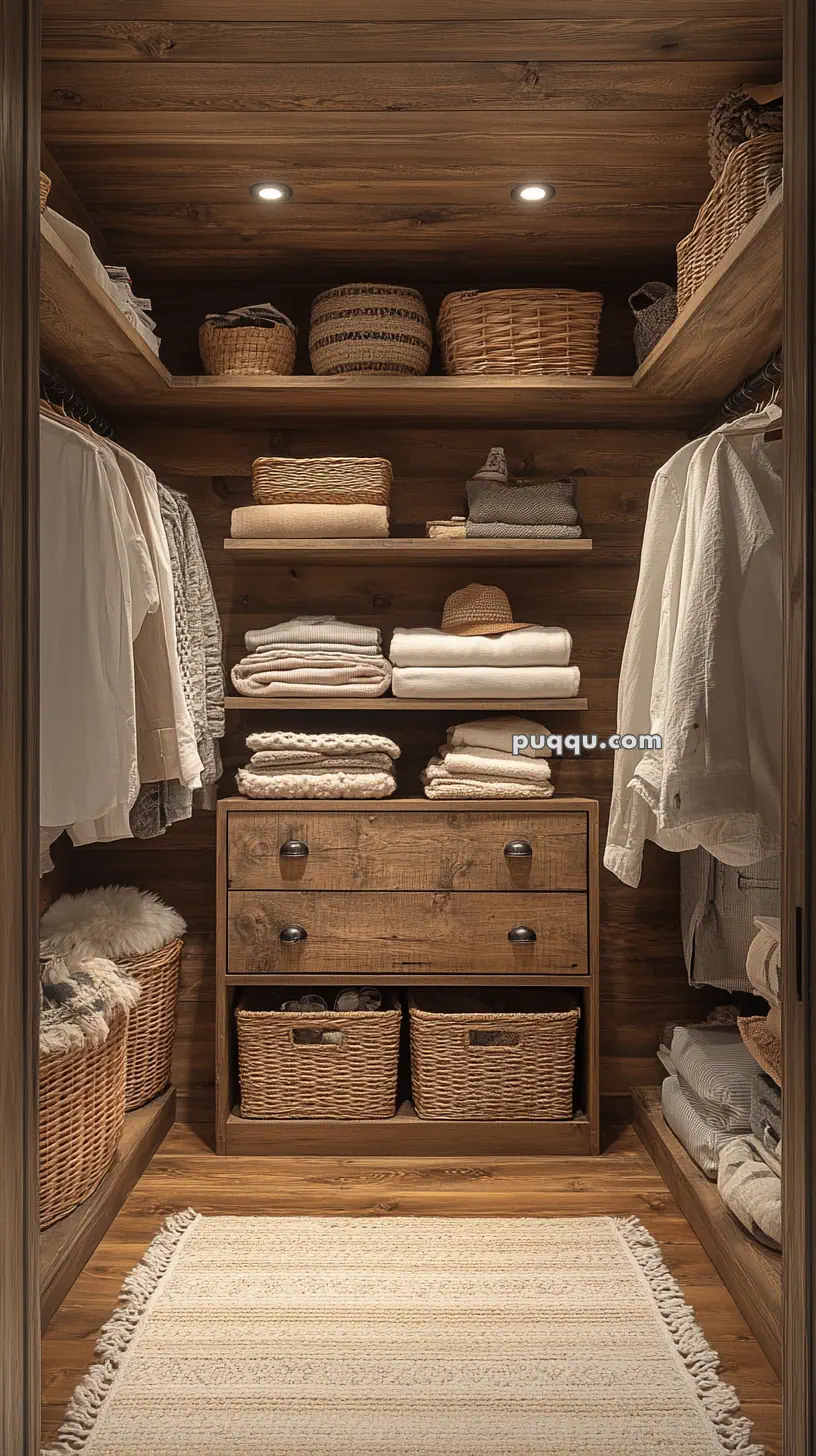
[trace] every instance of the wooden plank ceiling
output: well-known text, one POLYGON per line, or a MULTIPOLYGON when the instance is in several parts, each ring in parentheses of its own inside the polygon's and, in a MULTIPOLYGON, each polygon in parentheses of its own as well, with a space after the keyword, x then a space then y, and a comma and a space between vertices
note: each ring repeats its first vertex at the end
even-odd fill
POLYGON ((655 263, 668 261, 710 186, 705 131, 713 102, 737 83, 778 80, 781 66, 781 0, 279 0, 44 0, 43 138, 108 239, 112 256, 152 275, 235 274, 272 270, 292 276, 409 269, 412 274, 467 279, 494 270, 527 282, 557 281, 557 271, 603 264, 603 276, 636 277, 655 263), (539 208, 510 202, 510 186, 530 179, 554 182, 558 196, 539 208), (249 185, 263 179, 285 180, 295 191, 290 203, 266 207, 249 198, 249 185))

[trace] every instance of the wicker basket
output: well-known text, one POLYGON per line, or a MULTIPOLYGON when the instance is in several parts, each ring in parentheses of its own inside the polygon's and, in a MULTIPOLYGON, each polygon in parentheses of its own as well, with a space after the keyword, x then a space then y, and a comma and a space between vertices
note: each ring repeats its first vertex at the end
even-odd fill
POLYGON ((599 325, 603 300, 601 294, 564 290, 534 289, 509 289, 486 292, 468 291, 448 294, 443 300, 437 323, 444 368, 447 374, 532 375, 593 375, 597 364, 599 325))
POLYGON ((731 152, 720 177, 701 208, 692 231, 677 244, 678 292, 678 308, 681 309, 762 206, 781 177, 783 142, 781 135, 769 134, 746 141, 731 152))
POLYGON ((42 171, 40 171, 40 212, 44 211, 46 206, 51 188, 51 179, 42 171))
POLYGON ((284 457, 261 457, 253 462, 253 495, 257 504, 365 504, 389 506, 392 481, 392 468, 389 460, 378 458, 329 457, 308 459, 296 459, 284 457))
POLYGON ((758 101, 747 92, 742 86, 727 93, 713 108, 708 127, 709 166, 714 182, 719 178, 731 152, 745 141, 770 133, 780 134, 783 129, 783 109, 780 99, 768 104, 758 101))
POLYGON ((425 375, 429 366, 432 342, 431 324, 423 298, 416 290, 402 287, 360 283, 334 288, 320 294, 312 305, 309 345, 312 366, 316 375, 340 375, 358 373, 380 373, 402 375, 425 375))
POLYGON ((572 1117, 576 1037, 581 1012, 569 996, 557 991, 518 996, 520 1006, 543 1004, 545 1009, 504 1012, 460 1012, 462 992, 434 990, 409 994, 412 1085, 415 1110, 425 1120, 564 1120, 572 1117))
POLYGON ((630 296, 629 303, 635 317, 634 346, 638 364, 642 363, 675 320, 677 313, 677 295, 675 289, 665 282, 646 282, 630 296))
POLYGON ((199 328, 199 348, 205 372, 209 375, 272 375, 287 376, 293 374, 296 352, 296 337, 291 328, 282 323, 266 327, 220 327, 206 323, 199 328))
POLYGON ((173 1045, 176 1025, 179 972, 183 942, 180 938, 169 942, 155 952, 117 962, 118 967, 140 983, 142 993, 138 1003, 130 1015, 127 1043, 126 1111, 130 1111, 143 1105, 160 1094, 170 1082, 173 1045))
POLYGON ((101 1045, 63 1054, 53 1053, 40 1058, 39 1109, 40 1227, 47 1227, 66 1216, 96 1189, 113 1161, 124 1123, 126 1050, 128 1013, 120 1010, 113 1019, 107 1040, 101 1045))
POLYGON ((245 993, 236 1011, 241 1093, 241 1116, 248 1118, 289 1119, 386 1119, 395 1115, 401 1014, 398 1002, 392 996, 392 1010, 353 1012, 283 1012, 274 1008, 281 998, 270 992, 254 989, 245 993), (334 1044, 301 1041, 298 1035, 324 1031, 342 1034, 342 1042, 334 1044))

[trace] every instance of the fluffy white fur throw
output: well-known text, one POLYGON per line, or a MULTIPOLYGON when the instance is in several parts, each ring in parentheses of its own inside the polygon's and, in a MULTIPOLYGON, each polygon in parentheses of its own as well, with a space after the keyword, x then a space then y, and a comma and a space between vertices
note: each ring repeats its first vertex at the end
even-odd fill
POLYGON ((392 759, 397 759, 401 752, 400 747, 392 740, 384 736, 375 734, 331 733, 308 734, 288 731, 258 732, 248 735, 246 746, 253 752, 272 750, 310 751, 317 755, 342 755, 370 750, 386 752, 392 759))
POLYGON ((111 960, 99 957, 83 960, 58 957, 46 960, 41 969, 40 1055, 66 1054, 102 1044, 107 1040, 112 1023, 118 1013, 130 1011, 137 1003, 142 992, 139 983, 119 969, 111 960))
POLYGON ((89 958, 100 956, 116 961, 151 953, 184 934, 187 926, 181 916, 152 893, 129 886, 107 886, 75 895, 62 896, 46 912, 41 921, 41 955, 89 958))

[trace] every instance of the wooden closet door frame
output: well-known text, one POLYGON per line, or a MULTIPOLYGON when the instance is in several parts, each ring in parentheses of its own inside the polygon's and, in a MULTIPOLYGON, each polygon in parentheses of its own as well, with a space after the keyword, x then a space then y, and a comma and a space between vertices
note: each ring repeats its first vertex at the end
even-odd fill
POLYGON ((0 0, 0 411, 0 742, 3 765, 0 781, 0 1450, 10 1456, 36 1456, 40 1448, 40 1397, 39 1236, 37 1172, 38 991, 38 885, 38 319, 40 75, 40 20, 38 0, 0 0))

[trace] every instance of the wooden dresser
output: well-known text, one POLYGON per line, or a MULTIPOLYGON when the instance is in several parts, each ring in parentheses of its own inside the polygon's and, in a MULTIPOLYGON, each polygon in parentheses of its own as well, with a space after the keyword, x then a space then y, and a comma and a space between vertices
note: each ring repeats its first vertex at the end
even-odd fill
POLYGON ((377 1154, 580 1153, 598 1152, 598 803, 593 799, 563 798, 541 801, 465 801, 454 805, 418 799, 371 801, 260 801, 232 798, 220 801, 218 820, 217 1142, 220 1152, 377 1154), (406 988, 412 985, 549 986, 571 989, 582 1010, 577 1059, 575 1117, 569 1122, 422 1122, 407 1101, 388 1122, 249 1121, 240 1118, 233 1006, 241 988, 252 985, 342 985, 362 982, 406 988))

